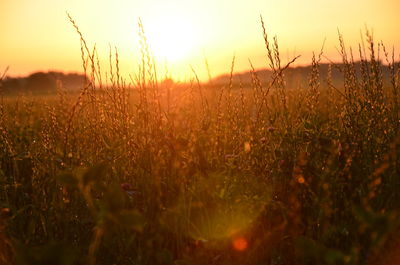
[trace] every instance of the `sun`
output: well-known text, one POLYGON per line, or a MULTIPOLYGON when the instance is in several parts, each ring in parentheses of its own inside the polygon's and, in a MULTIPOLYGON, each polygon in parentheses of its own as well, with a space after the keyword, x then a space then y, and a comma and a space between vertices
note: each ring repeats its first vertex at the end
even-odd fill
POLYGON ((189 55, 193 50, 196 43, 196 29, 189 19, 182 16, 175 16, 171 14, 167 16, 161 16, 151 20, 149 25, 145 25, 145 33, 148 39, 149 45, 154 54, 155 58, 162 61, 166 61, 172 63, 183 59, 189 55))

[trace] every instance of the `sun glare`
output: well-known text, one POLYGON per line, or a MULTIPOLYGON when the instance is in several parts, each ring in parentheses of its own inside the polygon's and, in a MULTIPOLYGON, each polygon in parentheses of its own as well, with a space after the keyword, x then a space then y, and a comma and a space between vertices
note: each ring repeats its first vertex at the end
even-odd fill
POLYGON ((145 21, 145 32, 149 42, 150 47, 152 50, 156 59, 173 63, 187 57, 190 52, 192 52, 196 43, 196 32, 195 28, 189 19, 171 14, 167 16, 159 17, 149 22, 151 23, 147 25, 145 21))

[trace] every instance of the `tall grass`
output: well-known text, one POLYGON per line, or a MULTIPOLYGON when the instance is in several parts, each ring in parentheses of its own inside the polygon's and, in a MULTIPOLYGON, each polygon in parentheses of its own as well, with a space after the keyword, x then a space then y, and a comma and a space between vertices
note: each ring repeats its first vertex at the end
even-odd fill
POLYGON ((147 42, 143 25, 139 22, 142 58, 138 71, 127 81, 120 73, 118 51, 110 48, 108 74, 100 66, 96 47, 90 48, 74 20, 68 16, 80 39, 83 71, 87 77, 78 95, 58 87, 56 96, 2 98, 0 133, 0 200, 1 204, 0 235, 0 249, 0 263, 33 264, 334 264, 378 264, 382 260, 395 265, 396 244, 392 241, 398 234, 400 192, 399 187, 399 64, 382 43, 376 44, 368 30, 356 61, 352 49, 347 48, 339 32, 339 40, 342 64, 330 65, 327 77, 320 75, 319 67, 323 51, 311 58, 311 69, 306 86, 294 90, 286 85, 285 72, 298 57, 282 66, 277 38, 271 41, 261 20, 268 62, 273 74, 271 80, 264 84, 250 61, 252 82, 248 87, 235 78, 233 57, 229 83, 221 87, 201 84, 195 73, 191 84, 183 85, 160 81, 154 60, 147 42), (330 78, 333 71, 340 71, 342 78, 340 87, 330 78), (389 76, 383 76, 382 52, 389 69, 389 76))

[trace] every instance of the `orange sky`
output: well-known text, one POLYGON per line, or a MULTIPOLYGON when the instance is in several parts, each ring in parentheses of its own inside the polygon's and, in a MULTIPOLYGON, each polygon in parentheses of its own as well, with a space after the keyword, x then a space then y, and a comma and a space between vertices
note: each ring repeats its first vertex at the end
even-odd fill
POLYGON ((168 64, 169 73, 174 77, 182 80, 191 78, 191 65, 202 79, 206 78, 204 55, 208 58, 212 76, 229 72, 232 56, 236 55, 236 71, 243 71, 249 68, 248 58, 259 68, 267 66, 259 18, 261 13, 271 36, 277 34, 283 61, 295 54, 303 55, 298 63, 309 63, 313 51, 318 51, 326 37, 325 54, 333 60, 337 60, 337 27, 343 33, 348 44, 356 44, 360 39, 360 31, 365 24, 374 29, 376 40, 383 40, 388 47, 395 46, 400 53, 400 0, 240 0, 112 0, 0 0, 0 72, 10 65, 9 75, 25 75, 38 70, 81 71, 79 38, 67 18, 66 11, 75 19, 90 45, 96 43, 103 60, 107 64, 109 44, 117 46, 120 54, 121 66, 125 72, 136 71, 140 56, 137 21, 141 18, 155 54, 162 65, 168 64))

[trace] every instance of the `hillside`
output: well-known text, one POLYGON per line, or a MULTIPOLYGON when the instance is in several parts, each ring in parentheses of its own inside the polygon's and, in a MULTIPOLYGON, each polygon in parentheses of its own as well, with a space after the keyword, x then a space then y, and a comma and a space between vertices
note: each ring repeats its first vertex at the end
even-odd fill
MULTIPOLYGON (((310 74, 312 71, 312 65, 306 66, 290 67, 284 71, 285 80, 288 88, 296 88, 307 85, 310 74)), ((331 75, 333 84, 339 87, 343 82, 343 72, 345 72, 345 65, 340 63, 332 65, 331 70, 331 75)), ((251 85, 252 81, 252 74, 249 70, 245 72, 237 73, 233 75, 232 80, 234 86, 239 86, 240 82, 245 87, 251 85)), ((260 69, 255 71, 255 73, 262 84, 264 84, 270 81, 273 75, 272 70, 266 69, 260 69)), ((326 84, 326 80, 328 76, 329 68, 330 64, 324 63, 318 65, 320 80, 319 80, 322 84, 326 84)), ((218 76, 211 81, 215 85, 221 85, 228 84, 230 79, 230 74, 229 73, 218 76)), ((381 65, 382 76, 384 81, 388 81, 390 75, 389 68, 385 65, 381 65)), ((361 62, 356 62, 353 69, 355 69, 359 78, 362 76, 361 69, 361 62)))

